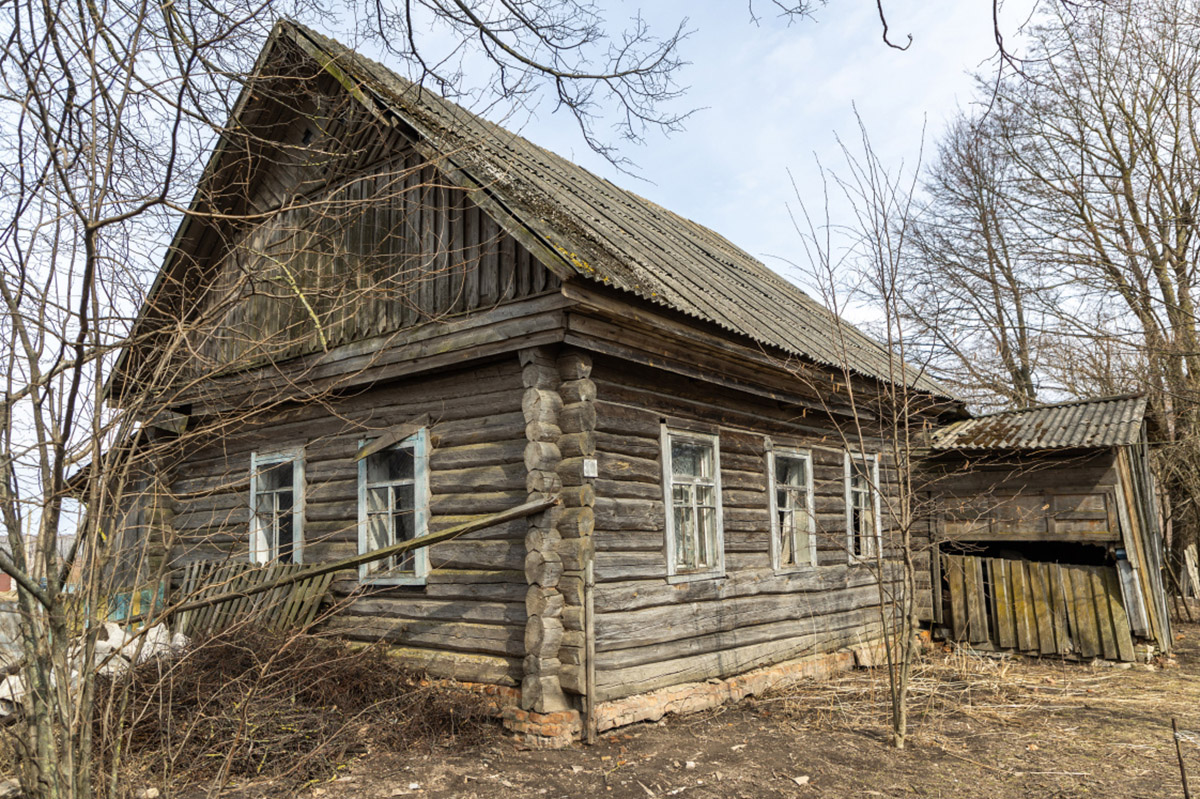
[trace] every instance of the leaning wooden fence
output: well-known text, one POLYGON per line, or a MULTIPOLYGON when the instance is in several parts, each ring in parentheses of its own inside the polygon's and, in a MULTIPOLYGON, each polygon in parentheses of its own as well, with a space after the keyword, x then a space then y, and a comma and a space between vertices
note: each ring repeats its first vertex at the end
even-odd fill
POLYGON ((950 625, 954 640, 1038 654, 1074 655, 1085 658, 1100 657, 1112 660, 1133 661, 1135 656, 1129 621, 1124 607, 1116 570, 1108 566, 1086 566, 967 556, 943 555, 944 572, 950 589, 950 625))
POLYGON ((181 595, 199 600, 230 594, 240 595, 202 607, 177 613, 174 626, 175 630, 191 637, 204 633, 220 632, 242 622, 252 621, 255 625, 277 630, 282 630, 305 626, 312 623, 334 575, 330 573, 320 574, 279 585, 264 591, 260 587, 306 570, 302 564, 277 564, 261 565, 237 561, 198 561, 190 564, 184 570, 181 585, 181 595))

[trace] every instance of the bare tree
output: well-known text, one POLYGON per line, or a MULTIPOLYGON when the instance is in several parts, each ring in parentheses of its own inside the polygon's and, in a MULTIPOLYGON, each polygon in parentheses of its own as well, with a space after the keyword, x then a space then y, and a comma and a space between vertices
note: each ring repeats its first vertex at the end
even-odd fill
POLYGON ((796 222, 809 262, 801 268, 809 284, 818 287, 825 303, 835 312, 833 333, 848 365, 850 348, 857 345, 842 319, 843 312, 871 297, 881 298, 880 315, 870 328, 882 345, 888 380, 867 382, 844 366, 842 387, 853 411, 841 430, 844 448, 853 454, 869 446, 878 446, 883 457, 877 474, 864 473, 872 492, 879 496, 880 518, 867 520, 878 527, 881 544, 869 553, 877 581, 890 697, 892 742, 896 748, 905 748, 909 739, 908 697, 911 674, 917 653, 921 606, 933 596, 926 578, 931 551, 929 496, 920 478, 917 460, 926 429, 946 408, 945 399, 914 387, 925 368, 918 359, 920 352, 909 348, 903 290, 904 268, 910 257, 916 170, 889 169, 876 154, 861 119, 856 145, 841 144, 842 171, 822 169, 827 196, 831 189, 852 209, 843 223, 813 217, 802 199, 796 222))
MULTIPOLYGON (((1016 169, 996 139, 1011 121, 1000 111, 974 117, 959 116, 943 135, 923 183, 921 206, 911 226, 911 244, 902 274, 896 303, 910 329, 911 345, 929 350, 937 375, 968 401, 985 407, 999 403, 1022 408, 1037 401, 1044 352, 1054 340, 1054 312, 1060 287, 1037 256, 1009 199, 1016 169)), ((874 300, 885 304, 882 294, 874 300)))
MULTIPOLYGON (((1000 394, 1017 407, 1031 399, 1029 373, 1062 392, 1142 390, 1150 395, 1153 421, 1168 444, 1160 450, 1163 482, 1174 502, 1178 546, 1195 537, 1200 453, 1195 444, 1198 423, 1197 382, 1200 368, 1195 286, 1200 240, 1196 235, 1195 209, 1200 197, 1200 144, 1194 129, 1200 68, 1200 6, 1190 0, 1156 0, 1152 3, 1122 2, 1074 8, 1051 3, 1030 35, 1030 51, 1021 73, 980 83, 987 114, 967 127, 952 127, 943 145, 943 154, 982 154, 987 174, 975 181, 987 194, 946 193, 950 165, 943 155, 931 175, 925 229, 938 233, 971 219, 965 236, 980 249, 950 263, 973 281, 969 286, 943 271, 910 302, 914 311, 958 309, 966 295, 978 323, 942 326, 959 368, 979 356, 978 335, 986 336, 988 361, 1003 366, 1004 381, 992 381, 1000 394)), ((943 236, 931 238, 918 269, 941 266, 958 248, 943 236)))
MULTIPOLYGON (((364 184, 355 174, 364 152, 347 134, 352 120, 333 93, 314 108, 294 88, 307 77, 297 57, 266 77, 255 74, 257 52, 277 16, 321 17, 318 7, 302 3, 51 6, 24 2, 6 7, 5 48, 0 53, 0 199, 0 290, 4 395, 0 407, 0 513, 10 548, 0 552, 0 567, 17 582, 22 638, 16 670, 25 708, 13 730, 22 786, 29 797, 86 797, 117 792, 120 786, 94 771, 92 729, 97 715, 120 713, 120 704, 94 707, 96 655, 105 602, 130 581, 161 580, 169 564, 162 554, 176 542, 133 532, 156 527, 159 510, 138 500, 161 495, 160 481, 174 451, 210 442, 268 408, 236 408, 197 431, 171 428, 174 409, 220 376, 252 366, 267 368, 305 348, 321 350, 333 330, 353 335, 354 311, 366 296, 387 295, 402 309, 432 271, 461 268, 444 241, 433 269, 411 267, 403 251, 364 251, 352 233, 399 203, 450 202, 451 194, 428 165, 399 161, 364 184), (269 104, 311 124, 325 139, 280 148, 269 124, 222 127, 245 104, 269 104), (286 187, 283 202, 252 196, 251 167, 286 163, 310 183, 286 187), (182 263, 158 279, 173 286, 178 303, 137 312, 165 251, 182 263), (186 260, 188 229, 231 266, 215 284, 203 283, 200 262, 186 260), (189 203, 216 141, 232 166, 207 182, 220 188, 189 203), (355 264, 344 276, 300 274, 305 258, 355 264), (70 538, 86 542, 87 558, 63 549, 70 538), (87 497, 88 514, 71 515, 72 496, 87 497), (405 266, 393 275, 380 267, 384 261, 405 266), (152 354, 117 361, 122 351, 152 354), (173 247, 168 236, 183 223, 173 247)), ((382 42, 406 24, 403 49, 441 89, 468 89, 464 75, 426 57, 418 33, 429 20, 454 30, 500 77, 497 96, 512 97, 546 87, 574 112, 589 142, 604 151, 589 122, 602 105, 621 108, 627 136, 678 122, 662 104, 674 97, 677 34, 657 40, 643 24, 610 35, 593 6, 571 2, 493 4, 421 3, 422 22, 405 5, 367 4, 357 10, 382 42)))

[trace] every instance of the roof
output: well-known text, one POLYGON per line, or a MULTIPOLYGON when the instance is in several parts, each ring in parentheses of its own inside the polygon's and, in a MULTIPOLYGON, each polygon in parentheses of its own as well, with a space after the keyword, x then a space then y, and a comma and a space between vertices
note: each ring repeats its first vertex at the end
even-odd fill
MULTIPOLYGON (((336 42, 294 23, 285 22, 277 29, 315 57, 327 59, 326 67, 352 81, 356 92, 407 122, 452 166, 447 176, 469 189, 481 188, 503 205, 526 228, 561 256, 563 272, 616 288, 795 356, 889 382, 898 382, 899 364, 876 342, 718 234, 614 184, 553 153, 436 95, 336 42)), ((949 398, 950 392, 914 367, 907 368, 911 387, 949 398)))
POLYGON ((1147 405, 1147 399, 1140 394, 1072 401, 988 414, 954 423, 935 432, 931 444, 934 450, 987 450, 1008 449, 1035 450, 1073 448, 1102 448, 1137 444, 1141 439, 1141 428, 1147 405))

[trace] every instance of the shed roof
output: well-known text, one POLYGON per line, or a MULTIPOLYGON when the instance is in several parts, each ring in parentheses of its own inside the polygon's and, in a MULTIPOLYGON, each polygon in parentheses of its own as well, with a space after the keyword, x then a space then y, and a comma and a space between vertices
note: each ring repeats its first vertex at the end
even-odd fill
POLYGON ((935 432, 931 444, 934 450, 1033 450, 1075 448, 1101 448, 1137 444, 1141 439, 1141 426, 1145 415, 1147 400, 1140 394, 1071 401, 988 414, 954 423, 935 432))
MULTIPOLYGON (((897 384, 899 365, 883 347, 717 233, 618 186, 404 78, 331 39, 294 23, 281 23, 281 30, 313 55, 323 56, 360 91, 407 122, 471 183, 498 199, 526 228, 558 252, 568 273, 622 290, 787 353, 897 384)), ((908 368, 908 382, 913 388, 950 398, 948 390, 916 368, 908 368)))

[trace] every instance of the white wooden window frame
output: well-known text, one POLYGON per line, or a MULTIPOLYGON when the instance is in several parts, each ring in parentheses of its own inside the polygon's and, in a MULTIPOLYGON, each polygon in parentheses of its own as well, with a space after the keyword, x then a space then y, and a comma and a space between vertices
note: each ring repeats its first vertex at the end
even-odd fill
POLYGON ((882 549, 881 505, 879 475, 879 456, 875 454, 845 452, 844 463, 844 490, 846 521, 846 546, 849 563, 862 563, 874 558, 882 549), (854 554, 854 541, 856 534, 853 509, 853 462, 857 461, 871 463, 868 489, 873 505, 874 534, 865 540, 862 554, 854 554))
MULTIPOLYGON (((699 433, 670 427, 663 423, 660 436, 663 477, 663 488, 665 524, 665 542, 664 553, 667 566, 667 581, 671 584, 699 580, 725 577, 723 521, 719 435, 699 433), (700 570, 680 570, 674 556, 677 532, 675 528, 673 490, 677 483, 673 470, 671 444, 673 440, 683 440, 703 443, 711 447, 713 455, 713 471, 712 484, 715 496, 714 531, 712 545, 716 558, 713 566, 700 570)), ((691 482, 696 485, 701 482, 696 480, 691 482)))
POLYGON ((778 573, 796 572, 817 566, 817 554, 815 518, 814 487, 811 452, 807 450, 773 448, 767 450, 767 467, 769 479, 769 509, 771 521, 771 560, 773 570, 778 573), (782 564, 782 531, 780 527, 778 510, 776 466, 777 457, 803 461, 805 465, 805 509, 808 528, 802 533, 806 537, 808 557, 806 561, 793 564, 782 564))
MULTIPOLYGON (((414 538, 420 538, 428 533, 430 490, 429 484, 428 429, 422 428, 410 436, 380 451, 409 448, 413 451, 414 519, 414 538)), ((425 585, 428 579, 429 567, 428 548, 421 548, 414 551, 413 570, 411 574, 370 573, 368 564, 359 564, 360 583, 372 585, 425 585)), ((358 550, 361 555, 370 552, 368 531, 367 468, 369 456, 358 461, 358 550)), ((359 448, 368 445, 370 441, 362 441, 359 448)))
POLYGON ((303 447, 262 453, 252 452, 250 459, 249 552, 251 561, 255 563, 269 563, 278 557, 278 551, 271 551, 257 509, 260 472, 267 467, 289 462, 293 464, 292 479, 293 503, 292 507, 294 544, 293 549, 293 563, 303 563, 304 538, 305 480, 305 469, 304 450, 303 447))

